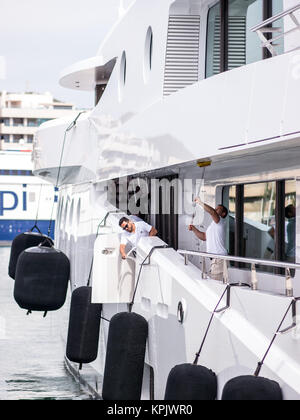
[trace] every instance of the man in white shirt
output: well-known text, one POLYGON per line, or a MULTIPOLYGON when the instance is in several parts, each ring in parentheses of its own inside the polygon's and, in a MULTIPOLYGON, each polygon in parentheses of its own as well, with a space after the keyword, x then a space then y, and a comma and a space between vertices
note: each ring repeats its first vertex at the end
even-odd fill
POLYGON ((134 221, 126 217, 122 217, 119 222, 119 226, 125 231, 121 238, 120 252, 122 257, 122 259, 126 259, 126 254, 125 249, 127 244, 130 243, 134 247, 136 247, 141 237, 147 237, 156 236, 157 232, 155 228, 141 220, 139 222, 135 216, 134 221))
MULTIPOLYGON (((205 233, 198 230, 195 226, 189 224, 189 230, 194 232, 195 235, 201 240, 206 242, 206 252, 213 254, 224 255, 228 255, 225 243, 226 239, 226 219, 228 212, 227 208, 223 205, 219 205, 214 209, 197 198, 195 201, 204 208, 205 211, 211 215, 212 221, 205 233)), ((209 275, 212 278, 218 280, 222 280, 223 276, 223 272, 224 264, 222 259, 214 258, 212 260, 209 275)))

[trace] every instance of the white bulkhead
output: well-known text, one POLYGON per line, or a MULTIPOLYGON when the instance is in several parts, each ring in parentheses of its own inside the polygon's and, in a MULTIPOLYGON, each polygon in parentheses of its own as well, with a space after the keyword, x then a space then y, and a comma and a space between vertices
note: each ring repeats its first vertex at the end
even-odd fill
POLYGON ((100 232, 94 244, 94 255, 92 279, 93 279, 92 288, 92 303, 130 303, 133 297, 135 282, 135 261, 129 258, 123 261, 119 252, 120 242, 120 234, 113 231, 113 229, 108 227, 100 228, 100 232))

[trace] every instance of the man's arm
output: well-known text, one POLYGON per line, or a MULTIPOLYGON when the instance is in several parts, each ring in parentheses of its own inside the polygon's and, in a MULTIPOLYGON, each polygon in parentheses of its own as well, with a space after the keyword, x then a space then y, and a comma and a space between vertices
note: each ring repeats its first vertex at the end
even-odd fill
POLYGON ((156 236, 158 232, 156 228, 152 227, 149 233, 149 235, 150 237, 155 236, 156 236))
POLYGON ((120 246, 120 253, 122 257, 122 259, 126 259, 126 255, 125 251, 126 245, 122 244, 120 246))
POLYGON ((205 241, 206 241, 206 233, 204 232, 199 231, 194 225, 189 225, 189 230, 194 232, 194 233, 200 240, 205 241))
POLYGON ((156 236, 158 232, 156 228, 145 222, 140 222, 144 224, 142 225, 145 231, 148 232, 150 238, 151 237, 156 236))
POLYGON ((215 210, 215 209, 208 205, 204 203, 199 199, 201 198, 196 198, 195 201, 197 203, 204 208, 205 211, 210 214, 214 222, 218 224, 220 220, 220 217, 215 210))

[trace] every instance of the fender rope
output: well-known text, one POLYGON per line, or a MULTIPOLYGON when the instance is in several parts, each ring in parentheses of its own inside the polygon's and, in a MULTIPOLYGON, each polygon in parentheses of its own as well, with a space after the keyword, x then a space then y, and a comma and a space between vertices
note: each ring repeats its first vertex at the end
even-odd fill
MULTIPOLYGON (((85 113, 85 111, 81 111, 76 117, 67 128, 65 131, 64 136, 62 147, 59 164, 57 178, 55 186, 55 192, 57 192, 59 183, 60 176, 64 151, 66 141, 67 133, 75 126, 76 126, 77 121, 81 114, 85 113)), ((53 204, 52 207, 50 220, 48 230, 48 236, 50 236, 53 219, 54 206, 56 201, 56 194, 54 194, 53 204)))
POLYGON ((278 335, 283 324, 290 310, 293 305, 297 300, 298 299, 293 299, 290 303, 275 333, 270 343, 268 348, 261 361, 259 362, 258 363, 256 370, 254 374, 255 377, 258 377, 265 361, 265 360, 269 353, 276 339, 277 335, 278 335))
POLYGON ((129 312, 132 312, 132 309, 135 302, 135 298, 139 283, 142 270, 145 265, 148 265, 146 264, 145 264, 148 258, 150 259, 151 256, 156 249, 167 249, 171 248, 170 246, 166 245, 163 245, 159 246, 154 246, 150 251, 143 261, 140 267, 139 273, 137 279, 133 295, 132 301, 129 303, 128 308, 129 312))
POLYGON ((226 293, 227 293, 231 286, 229 285, 228 284, 221 296, 215 308, 214 309, 210 318, 210 320, 203 339, 199 350, 196 354, 196 357, 193 363, 195 365, 197 365, 201 353, 207 337, 209 331, 215 314, 220 304, 226 293))

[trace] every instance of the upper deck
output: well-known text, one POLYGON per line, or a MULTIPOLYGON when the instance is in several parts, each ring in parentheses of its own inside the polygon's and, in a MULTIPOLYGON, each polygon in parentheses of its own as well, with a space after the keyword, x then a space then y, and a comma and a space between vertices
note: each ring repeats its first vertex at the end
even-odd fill
MULTIPOLYGON (((260 25, 264 19, 286 9, 287 4, 278 5, 276 0, 269 9, 262 1, 239 1, 204 2, 188 0, 169 1, 164 2, 139 0, 135 2, 107 37, 95 58, 75 65, 63 74, 62 82, 65 86, 95 90, 98 103, 91 113, 79 119, 75 129, 68 133, 63 162, 66 174, 61 178, 61 183, 100 179, 109 179, 181 164, 202 158, 248 148, 254 145, 292 139, 297 140, 300 130, 297 106, 299 94, 300 59, 297 49, 300 45, 300 33, 296 24, 299 11, 286 12, 271 24, 260 25), (265 35, 266 40, 263 49, 259 37, 250 29, 255 28, 265 35), (278 33, 289 32, 278 39, 278 33), (274 42, 269 41, 270 36, 276 38, 274 42), (87 149, 94 152, 87 155, 87 149)), ((35 168, 37 174, 56 179, 55 171, 60 160, 62 138, 69 122, 41 126, 35 146, 35 168)))
MULTIPOLYGON (((101 45, 95 56, 74 64, 62 72, 60 82, 63 87, 79 90, 95 91, 97 104, 99 99, 99 88, 117 84, 117 88, 114 93, 110 87, 108 95, 113 102, 122 103, 128 108, 133 103, 135 108, 140 112, 142 103, 139 92, 143 92, 143 100, 149 105, 163 95, 166 96, 182 88, 214 75, 299 48, 300 39, 299 28, 299 2, 295 0, 248 0, 244 1, 236 0, 167 0, 163 2, 155 0, 150 3, 145 0, 136 0, 113 27, 101 45)), ((108 98, 103 98, 102 102, 106 102, 108 98)))

